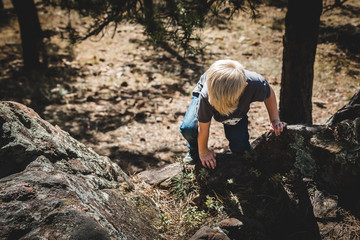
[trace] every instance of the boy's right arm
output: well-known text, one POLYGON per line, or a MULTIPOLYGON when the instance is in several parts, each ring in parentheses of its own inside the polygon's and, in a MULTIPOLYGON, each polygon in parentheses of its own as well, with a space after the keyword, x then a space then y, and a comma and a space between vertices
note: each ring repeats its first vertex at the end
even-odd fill
POLYGON ((211 121, 210 121, 206 123, 199 122, 198 142, 199 156, 203 166, 206 167, 214 169, 216 166, 216 160, 215 158, 216 154, 208 149, 208 143, 209 133, 211 121))

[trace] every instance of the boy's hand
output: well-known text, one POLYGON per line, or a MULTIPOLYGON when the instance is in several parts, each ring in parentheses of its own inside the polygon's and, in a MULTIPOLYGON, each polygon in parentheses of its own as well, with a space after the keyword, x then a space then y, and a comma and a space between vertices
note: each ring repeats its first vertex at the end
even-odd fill
POLYGON ((216 160, 215 158, 216 154, 212 151, 208 150, 207 152, 203 153, 199 153, 199 156, 203 166, 209 168, 214 169, 216 166, 216 160))
POLYGON ((287 125, 285 122, 281 122, 280 120, 274 120, 271 122, 270 131, 275 133, 276 136, 279 136, 283 130, 287 125))

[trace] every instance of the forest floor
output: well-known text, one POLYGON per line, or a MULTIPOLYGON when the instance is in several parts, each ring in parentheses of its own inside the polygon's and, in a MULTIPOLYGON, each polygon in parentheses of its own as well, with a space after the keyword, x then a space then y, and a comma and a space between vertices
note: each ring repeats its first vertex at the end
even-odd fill
MULTIPOLYGON (((61 9, 51 9, 38 4, 40 21, 43 30, 51 30, 55 32, 45 42, 49 67, 42 74, 21 71, 21 44, 17 20, 9 0, 4 0, 5 8, 1 13, 0 26, 0 100, 11 100, 23 103, 36 109, 44 119, 59 126, 100 154, 108 157, 119 164, 128 174, 132 175, 147 169, 166 165, 183 157, 187 151, 186 143, 179 133, 179 128, 191 98, 191 92, 201 75, 216 59, 231 59, 238 60, 248 69, 263 74, 274 89, 279 100, 282 62, 282 41, 286 8, 271 6, 260 6, 258 18, 252 19, 250 13, 241 13, 229 22, 214 24, 200 31, 204 53, 180 60, 161 48, 154 48, 144 35, 142 26, 126 23, 119 25, 114 35, 110 27, 103 37, 93 37, 73 46, 64 38, 62 33, 71 20, 72 24, 87 24, 74 13, 66 14, 61 9)), ((351 98, 360 88, 360 53, 359 49, 360 35, 360 2, 356 0, 349 0, 343 7, 331 10, 322 15, 319 40, 316 56, 313 93, 313 124, 322 124, 351 98)), ((269 120, 263 103, 254 103, 249 113, 249 132, 252 141, 269 129, 269 120)), ((211 129, 209 146, 217 152, 225 152, 228 143, 224 135, 221 124, 213 122, 211 129)))
MULTIPOLYGON (((127 173, 132 174, 149 168, 171 163, 184 156, 187 150, 186 145, 178 130, 191 99, 191 92, 200 76, 213 61, 224 58, 238 60, 248 69, 259 73, 266 77, 279 98, 282 62, 282 37, 284 33, 284 19, 287 9, 273 6, 260 6, 258 18, 252 19, 250 13, 241 13, 229 22, 206 27, 198 33, 202 36, 202 46, 206 46, 204 53, 181 61, 161 48, 154 48, 145 37, 141 26, 124 23, 118 27, 114 35, 111 27, 102 38, 94 37, 74 46, 64 39, 62 33, 69 22, 80 25, 86 23, 74 13, 66 14, 59 9, 52 9, 39 5, 39 16, 43 30, 51 30, 55 33, 45 43, 49 68, 45 74, 32 76, 18 71, 21 64, 20 40, 16 17, 12 11, 10 1, 4 1, 5 5, 0 31, 1 99, 8 99, 18 101, 39 109, 41 115, 47 120, 71 133, 74 137, 120 164, 127 173), (37 89, 43 100, 35 102, 32 95, 35 81, 44 83, 37 89)), ((321 27, 315 65, 313 96, 313 124, 322 124, 358 91, 360 84, 359 41, 360 43, 359 21, 360 3, 355 0, 347 2, 343 7, 326 12, 321 16, 321 27)), ((264 104, 254 102, 249 113, 249 132, 252 141, 263 133, 269 128, 269 121, 264 104)), ((220 152, 227 148, 227 141, 223 133, 221 124, 214 123, 211 129, 210 147, 220 152)))

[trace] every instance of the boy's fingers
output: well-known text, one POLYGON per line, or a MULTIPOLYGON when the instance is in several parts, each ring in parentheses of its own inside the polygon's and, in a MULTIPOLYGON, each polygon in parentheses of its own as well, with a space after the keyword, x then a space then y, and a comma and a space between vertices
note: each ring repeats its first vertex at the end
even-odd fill
POLYGON ((277 123, 275 125, 273 124, 270 125, 270 129, 269 129, 270 131, 275 133, 276 136, 279 136, 284 129, 287 125, 285 122, 281 122, 277 123))
POLYGON ((208 163, 210 162, 206 162, 206 166, 204 167, 209 168, 211 168, 210 164, 208 163))
POLYGON ((212 161, 209 160, 207 163, 208 168, 212 169, 213 168, 213 164, 212 161))
POLYGON ((211 169, 212 168, 211 163, 209 160, 207 163, 207 167, 211 169))
POLYGON ((206 168, 210 167, 208 166, 208 162, 206 161, 202 161, 202 165, 206 168))
POLYGON ((215 167, 215 162, 214 164, 215 160, 212 155, 208 156, 210 157, 207 162, 208 163, 208 167, 214 169, 215 167))
POLYGON ((212 169, 214 169, 216 166, 216 160, 214 159, 212 159, 211 162, 212 169))
POLYGON ((276 126, 276 134, 277 136, 281 134, 282 131, 283 133, 284 127, 287 125, 285 123, 281 122, 277 125, 276 126))
POLYGON ((209 168, 214 169, 216 166, 216 159, 212 156, 210 154, 209 158, 204 159, 201 161, 203 166, 207 168, 209 168))
POLYGON ((203 162, 203 165, 206 169, 207 167, 206 162, 203 162))

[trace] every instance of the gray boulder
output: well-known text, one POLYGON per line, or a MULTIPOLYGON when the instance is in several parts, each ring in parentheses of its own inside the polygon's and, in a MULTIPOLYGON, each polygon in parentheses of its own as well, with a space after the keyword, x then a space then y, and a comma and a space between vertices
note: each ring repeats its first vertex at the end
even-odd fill
POLYGON ((0 102, 0 239, 152 239, 157 238, 157 231, 152 227, 154 221, 158 221, 159 212, 152 201, 134 190, 134 186, 127 175, 115 164, 108 158, 100 156, 95 152, 73 138, 66 132, 40 118, 33 110, 15 102, 0 102))

